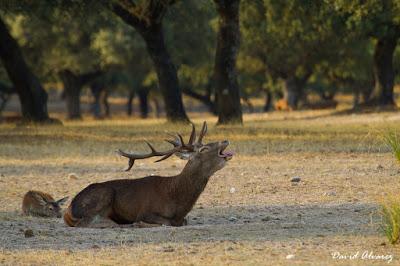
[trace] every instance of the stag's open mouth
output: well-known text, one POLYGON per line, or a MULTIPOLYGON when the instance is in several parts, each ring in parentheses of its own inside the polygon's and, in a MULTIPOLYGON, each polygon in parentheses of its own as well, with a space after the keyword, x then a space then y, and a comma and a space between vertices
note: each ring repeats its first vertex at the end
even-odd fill
POLYGON ((234 154, 232 151, 225 151, 225 150, 229 144, 229 142, 227 141, 225 141, 220 144, 222 144, 220 149, 219 152, 218 156, 225 159, 227 161, 231 159, 232 159, 232 158, 234 154))

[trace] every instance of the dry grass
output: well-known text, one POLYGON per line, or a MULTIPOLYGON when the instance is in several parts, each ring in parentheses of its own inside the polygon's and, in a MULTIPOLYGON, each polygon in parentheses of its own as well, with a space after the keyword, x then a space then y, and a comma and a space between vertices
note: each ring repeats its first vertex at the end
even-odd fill
POLYGON ((391 149, 394 156, 397 160, 398 161, 400 162, 400 139, 397 132, 395 131, 389 131, 385 134, 384 139, 386 143, 390 148, 391 149))
MULTIPOLYGON (((336 251, 346 255, 367 250, 377 254, 392 254, 394 263, 399 262, 400 250, 386 244, 385 236, 381 233, 378 201, 389 194, 398 193, 400 186, 398 180, 399 168, 382 139, 382 135, 387 129, 400 130, 400 114, 392 113, 342 116, 332 115, 332 111, 303 112, 246 115, 244 126, 213 127, 214 117, 198 117, 194 120, 198 126, 204 118, 210 123, 208 141, 228 139, 236 155, 229 165, 213 177, 189 217, 189 225, 181 228, 119 229, 104 230, 68 228, 59 220, 24 217, 19 213, 23 194, 30 189, 38 189, 52 193, 55 197, 72 196, 90 183, 119 178, 134 178, 152 174, 176 174, 185 163, 175 158, 155 164, 150 160, 139 162, 131 173, 122 172, 128 163, 115 155, 114 150, 121 148, 143 151, 147 148, 141 141, 145 138, 158 146, 167 147, 162 141, 165 131, 190 133, 187 125, 168 125, 162 120, 115 119, 102 121, 66 122, 64 126, 17 128, 12 125, 0 125, 0 264, 49 264, 54 265, 71 264, 78 265, 99 264, 103 265, 122 264, 158 264, 167 265, 213 264, 256 265, 263 264, 284 265, 288 263, 287 255, 294 254, 291 263, 329 265, 339 261, 332 259, 331 253, 336 251), (36 236, 25 239, 23 231, 30 228, 36 236), (303 180, 298 184, 292 184, 289 179, 297 175, 303 180), (70 173, 75 173, 79 179, 67 178, 70 173), (235 187, 235 193, 229 193, 231 187, 235 187)), ((347 265, 381 264, 384 262, 360 259, 341 261, 347 265)))
POLYGON ((392 244, 397 244, 400 239, 400 202, 399 197, 397 194, 396 196, 392 196, 387 199, 381 204, 382 208, 382 217, 383 221, 382 224, 382 228, 388 240, 392 244))

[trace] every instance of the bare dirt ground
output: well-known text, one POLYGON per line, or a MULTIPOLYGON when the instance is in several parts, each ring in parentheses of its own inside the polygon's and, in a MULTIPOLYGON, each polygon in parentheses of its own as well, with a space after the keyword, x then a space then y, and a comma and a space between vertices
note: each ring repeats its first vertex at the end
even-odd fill
POLYGON ((123 172, 128 162, 113 153, 118 148, 139 151, 147 149, 141 140, 145 138, 159 147, 168 147, 162 143, 166 131, 189 133, 191 127, 168 125, 162 120, 117 119, 100 121, 64 122, 64 126, 32 127, 16 127, 10 124, 0 124, 0 264, 17 265, 21 264, 38 265, 111 265, 118 264, 197 265, 220 264, 241 265, 332 265, 385 265, 390 259, 362 258, 362 253, 367 252, 383 256, 392 256, 391 265, 400 264, 400 249, 388 243, 381 231, 379 202, 386 197, 399 192, 400 167, 380 138, 388 128, 400 130, 400 113, 361 114, 342 116, 331 111, 303 112, 246 115, 244 126, 214 127, 214 117, 195 118, 194 122, 198 125, 206 118, 210 125, 207 141, 228 139, 236 155, 223 170, 214 175, 189 216, 189 225, 182 227, 164 227, 144 229, 123 228, 119 229, 87 229, 66 227, 61 219, 48 219, 22 216, 20 207, 24 193, 31 189, 49 192, 57 198, 74 195, 90 183, 120 178, 136 178, 152 174, 177 174, 185 164, 177 158, 158 163, 148 160, 139 162, 131 172, 123 172), (336 252, 346 255, 360 254, 354 259, 339 260, 331 256, 336 252), (26 239, 23 232, 30 228, 35 236, 26 239), (301 177, 300 183, 289 182, 292 177, 301 177), (73 172, 78 179, 68 177, 73 172))

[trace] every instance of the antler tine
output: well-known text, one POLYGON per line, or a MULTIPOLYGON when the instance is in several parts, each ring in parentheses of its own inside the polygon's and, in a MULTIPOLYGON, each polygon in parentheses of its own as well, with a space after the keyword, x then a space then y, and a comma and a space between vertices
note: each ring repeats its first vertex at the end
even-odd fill
POLYGON ((180 142, 178 137, 177 136, 170 133, 167 133, 168 135, 173 137, 174 139, 175 140, 171 140, 165 139, 165 141, 171 144, 175 147, 179 146, 180 145, 179 141, 180 142))
POLYGON ((176 142, 172 140, 165 139, 165 141, 171 144, 175 147, 177 147, 179 144, 176 142))
POLYGON ((164 156, 160 159, 155 161, 155 162, 159 162, 164 160, 168 158, 173 155, 173 153, 169 153, 171 154, 168 154, 164 156))
POLYGON ((124 171, 128 171, 133 167, 135 160, 148 158, 156 156, 165 156, 161 159, 165 159, 181 149, 181 146, 174 147, 173 149, 166 151, 162 152, 158 152, 149 142, 145 140, 145 142, 149 147, 151 150, 151 152, 147 154, 135 154, 127 153, 119 149, 117 152, 120 155, 129 159, 129 161, 128 168, 124 171))
POLYGON ((145 142, 150 148, 152 152, 152 153, 156 154, 157 152, 153 146, 146 140, 145 141, 145 142))
POLYGON ((188 144, 190 145, 194 145, 195 139, 196 141, 196 135, 195 126, 192 122, 192 130, 188 144))
POLYGON ((202 144, 202 140, 205 135, 207 132, 207 124, 205 120, 203 123, 202 129, 201 130, 196 144, 202 144))
POLYGON ((178 133, 176 134, 180 142, 180 146, 183 146, 181 147, 185 146, 183 138, 181 134, 178 133))
POLYGON ((123 171, 129 171, 133 166, 135 161, 136 160, 128 157, 130 155, 126 153, 119 149, 116 152, 121 156, 123 156, 129 158, 129 160, 128 167, 123 171))

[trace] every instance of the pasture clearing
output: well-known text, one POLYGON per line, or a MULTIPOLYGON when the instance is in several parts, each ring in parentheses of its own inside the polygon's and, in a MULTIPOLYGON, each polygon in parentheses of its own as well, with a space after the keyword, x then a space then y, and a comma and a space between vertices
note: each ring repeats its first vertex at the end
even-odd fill
MULTIPOLYGON (((177 174, 186 163, 175 157, 156 164, 151 159, 137 162, 131 172, 123 172, 128 162, 113 153, 118 148, 140 151, 147 149, 142 139, 147 139, 158 147, 168 147, 163 142, 166 132, 184 132, 187 138, 191 128, 186 125, 167 125, 163 120, 151 119, 145 120, 116 118, 100 121, 64 122, 64 126, 33 127, 23 128, 8 124, 0 125, 0 264, 70 264, 81 265, 140 264, 185 265, 189 264, 284 265, 288 263, 287 255, 294 254, 291 263, 329 265, 340 261, 332 258, 332 253, 337 252, 346 255, 367 251, 380 255, 390 254, 394 256, 392 264, 399 263, 400 250, 390 245, 380 230, 379 202, 387 196, 398 193, 400 167, 382 140, 383 133, 388 129, 400 130, 400 114, 392 112, 372 114, 336 115, 331 111, 301 111, 289 113, 281 113, 245 115, 245 126, 214 127, 216 119, 212 117, 195 118, 194 122, 198 125, 205 119, 209 122, 209 131, 205 141, 229 139, 236 154, 226 167, 213 176, 188 218, 189 226, 140 229, 87 229, 66 227, 61 219, 47 219, 22 216, 20 207, 24 193, 31 188, 49 192, 57 198, 74 195, 90 183, 120 178, 136 178, 152 174, 177 174), (25 238, 25 229, 32 229, 35 237, 25 238), (292 177, 301 177, 300 183, 289 182, 292 177), (73 172, 78 179, 68 177, 73 172)), ((365 260, 361 259, 341 261, 346 265, 385 264, 383 260, 365 260)))

